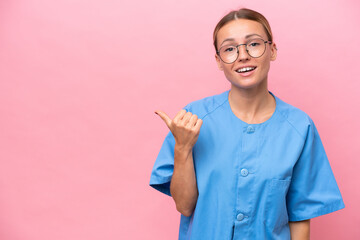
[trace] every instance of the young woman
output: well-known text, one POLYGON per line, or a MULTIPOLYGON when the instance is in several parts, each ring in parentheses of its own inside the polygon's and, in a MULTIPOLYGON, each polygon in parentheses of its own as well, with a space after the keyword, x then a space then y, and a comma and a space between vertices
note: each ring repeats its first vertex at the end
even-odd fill
POLYGON ((269 23, 263 15, 250 9, 243 8, 237 11, 232 11, 222 18, 215 28, 214 35, 215 58, 220 69, 231 84, 230 90, 189 103, 172 119, 162 111, 155 112, 164 120, 170 130, 163 143, 151 173, 150 186, 168 195, 172 196, 181 215, 179 239, 215 240, 242 239, 278 239, 285 240, 310 239, 310 219, 322 215, 344 208, 345 206, 318 132, 312 119, 303 111, 283 101, 268 89, 268 74, 270 67, 270 62, 276 60, 277 52, 269 23))

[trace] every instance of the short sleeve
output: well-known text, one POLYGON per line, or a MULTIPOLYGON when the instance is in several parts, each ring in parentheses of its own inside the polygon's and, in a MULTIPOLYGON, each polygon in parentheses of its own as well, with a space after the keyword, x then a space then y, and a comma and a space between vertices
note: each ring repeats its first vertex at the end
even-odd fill
MULTIPOLYGON (((169 131, 164 140, 154 164, 150 177, 150 181, 149 185, 155 189, 171 197, 170 188, 170 184, 173 172, 174 166, 174 155, 175 139, 171 131, 169 131)), ((189 112, 189 104, 182 108, 189 112)))
POLYGON ((308 126, 308 130, 303 149, 299 158, 293 169, 292 179, 289 188, 286 198, 289 221, 299 221, 309 219, 336 211, 344 208, 345 206, 339 189, 333 173, 324 148, 321 139, 314 123, 309 116, 310 123, 308 126))

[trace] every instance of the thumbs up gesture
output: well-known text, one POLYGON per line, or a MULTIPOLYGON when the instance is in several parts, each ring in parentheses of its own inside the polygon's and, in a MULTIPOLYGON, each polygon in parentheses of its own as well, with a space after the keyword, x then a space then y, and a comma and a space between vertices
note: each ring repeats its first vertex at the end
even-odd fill
POLYGON ((179 147, 191 150, 195 144, 198 138, 200 131, 201 126, 203 121, 197 117, 197 115, 187 111, 182 108, 172 120, 165 112, 161 111, 155 111, 155 113, 159 115, 168 127, 172 133, 175 139, 176 143, 179 147))

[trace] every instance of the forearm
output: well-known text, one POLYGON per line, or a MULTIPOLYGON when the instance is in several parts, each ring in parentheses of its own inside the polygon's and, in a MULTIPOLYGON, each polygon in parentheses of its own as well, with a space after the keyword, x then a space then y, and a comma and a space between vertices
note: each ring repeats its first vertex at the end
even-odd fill
POLYGON ((193 162, 192 150, 182 148, 175 145, 174 158, 174 169, 171 181, 170 187, 170 191, 173 198, 176 204, 177 210, 186 216, 190 216, 194 209, 197 201, 198 193, 195 172, 193 162))
POLYGON ((308 219, 308 220, 292 222, 289 222, 290 233, 291 235, 291 240, 310 240, 310 219, 308 219))

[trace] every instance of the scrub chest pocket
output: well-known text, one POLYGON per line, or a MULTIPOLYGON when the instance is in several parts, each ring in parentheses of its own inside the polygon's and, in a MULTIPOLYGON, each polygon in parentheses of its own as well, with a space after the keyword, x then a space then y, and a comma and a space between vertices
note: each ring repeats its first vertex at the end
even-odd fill
POLYGON ((288 216, 286 202, 286 196, 291 180, 272 179, 267 182, 269 186, 266 189, 266 193, 265 198, 266 196, 265 211, 265 218, 264 223, 267 229, 271 231, 275 231, 281 229, 284 225, 288 224, 288 216))

